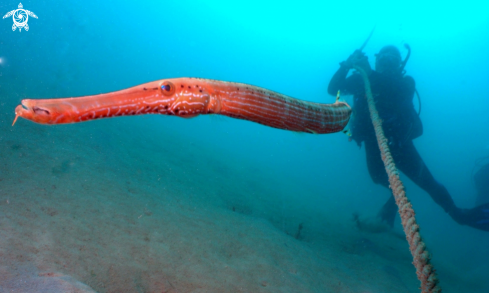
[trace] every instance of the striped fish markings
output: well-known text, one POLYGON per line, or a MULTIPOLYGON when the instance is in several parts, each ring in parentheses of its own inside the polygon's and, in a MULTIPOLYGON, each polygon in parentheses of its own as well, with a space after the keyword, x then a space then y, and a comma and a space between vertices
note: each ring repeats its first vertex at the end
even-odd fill
POLYGON ((131 115, 154 114, 174 115, 185 118, 189 118, 204 114, 218 114, 234 118, 248 120, 272 127, 291 131, 322 134, 341 131, 348 123, 351 112, 350 106, 346 103, 337 101, 332 104, 322 104, 299 100, 291 97, 262 88, 246 84, 205 79, 193 78, 178 78, 174 79, 166 79, 147 83, 123 90, 103 94, 73 98, 47 99, 34 100, 25 98, 15 109, 16 116, 14 122, 20 117, 42 124, 55 124, 74 123, 103 118, 131 115))

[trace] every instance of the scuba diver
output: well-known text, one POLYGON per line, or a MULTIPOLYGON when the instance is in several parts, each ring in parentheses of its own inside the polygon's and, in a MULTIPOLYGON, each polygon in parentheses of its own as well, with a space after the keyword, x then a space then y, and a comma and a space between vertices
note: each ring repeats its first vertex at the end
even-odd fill
MULTIPOLYGON (((375 57, 375 70, 371 69, 367 56, 360 50, 356 50, 347 60, 340 63, 340 67, 331 79, 328 88, 328 93, 334 96, 339 91, 344 95, 354 95, 353 118, 351 125, 351 139, 355 141, 360 148, 364 142, 369 173, 374 183, 389 188, 388 177, 381 156, 366 100, 363 79, 357 71, 347 77, 348 73, 355 66, 361 67, 369 77, 373 96, 395 164, 402 172, 421 188, 428 193, 435 202, 458 223, 482 230, 489 231, 489 203, 470 209, 462 209, 457 207, 446 188, 435 179, 425 164, 412 141, 423 134, 423 127, 419 116, 414 109, 413 99, 415 91, 415 80, 410 76, 405 75, 404 67, 409 56, 403 61, 399 50, 394 46, 384 46, 375 57)), ((394 197, 391 195, 378 214, 381 220, 393 227, 397 209, 394 197)))

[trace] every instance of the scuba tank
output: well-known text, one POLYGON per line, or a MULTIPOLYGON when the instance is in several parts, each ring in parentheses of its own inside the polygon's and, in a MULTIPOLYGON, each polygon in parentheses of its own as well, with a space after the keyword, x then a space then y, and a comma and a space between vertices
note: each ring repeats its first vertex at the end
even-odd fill
MULTIPOLYGON (((411 49, 409 45, 408 44, 404 44, 404 46, 408 51, 408 53, 403 62, 401 63, 400 70, 402 76, 406 74, 405 66, 410 57, 411 53, 411 49)), ((417 111, 418 116, 420 115, 421 111, 421 101, 419 93, 416 88, 415 90, 415 93, 417 97, 419 106, 418 113, 417 111)))

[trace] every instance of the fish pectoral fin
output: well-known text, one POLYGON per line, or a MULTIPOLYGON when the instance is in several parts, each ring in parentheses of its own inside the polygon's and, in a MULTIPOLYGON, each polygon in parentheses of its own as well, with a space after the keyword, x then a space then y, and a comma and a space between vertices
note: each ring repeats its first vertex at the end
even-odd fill
POLYGON ((309 132, 307 133, 315 134, 319 134, 315 131, 307 128, 305 129, 309 132))

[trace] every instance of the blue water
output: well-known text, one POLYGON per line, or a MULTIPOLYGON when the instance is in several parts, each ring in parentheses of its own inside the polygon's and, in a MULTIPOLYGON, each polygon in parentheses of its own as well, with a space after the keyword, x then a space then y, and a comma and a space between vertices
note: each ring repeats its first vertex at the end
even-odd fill
MULTIPOLYGON (((389 192, 374 184, 368 175, 364 153, 342 133, 323 135, 296 134, 245 121, 206 116, 189 119, 160 116, 119 118, 72 125, 44 126, 20 119, 11 129, 15 106, 24 98, 48 98, 82 96, 113 91, 164 78, 197 77, 253 84, 308 101, 332 103, 335 98, 327 94, 328 82, 341 62, 363 43, 375 25, 375 31, 365 50, 373 67, 374 54, 385 44, 395 45, 406 55, 405 42, 411 46, 412 54, 406 67, 408 74, 414 77, 421 99, 424 134, 414 142, 424 160, 437 180, 446 186, 458 206, 468 208, 474 205, 476 193, 471 176, 476 159, 489 155, 489 83, 489 21, 486 4, 475 2, 429 4, 424 1, 413 1, 396 4, 387 1, 331 3, 316 1, 287 2, 281 1, 142 1, 116 2, 24 1, 24 8, 34 12, 39 18, 29 18, 29 31, 12 31, 12 18, 0 21, 0 113, 2 152, 0 200, 4 202, 22 192, 36 192, 45 187, 48 201, 54 184, 72 191, 110 171, 115 174, 111 190, 136 182, 161 204, 166 203, 156 192, 160 186, 155 183, 162 175, 173 191, 190 190, 199 203, 211 205, 217 197, 222 201, 217 207, 233 207, 247 217, 268 221, 278 232, 295 236, 297 223, 305 222, 306 241, 328 246, 328 222, 350 225, 352 212, 373 216, 389 196, 389 192), (20 185, 21 180, 41 182, 42 188, 20 185), (233 191, 246 197, 245 204, 229 194, 233 191), (203 187, 206 176, 213 178, 203 187), (312 215, 320 215, 316 222, 312 215)), ((446 292, 488 292, 489 284, 485 278, 489 272, 489 233, 458 225, 424 192, 403 176, 426 242, 440 271, 441 284, 446 292), (458 283, 469 287, 445 288, 455 275, 458 283)), ((90 283, 90 273, 80 273, 74 277, 101 292, 105 292, 99 281, 90 283)), ((0 15, 17 8, 17 1, 1 1, 0 15)), ((328 292, 328 286, 322 283, 309 287, 307 292, 328 292)), ((409 288, 417 288, 413 270, 407 282, 409 288)), ((151 285, 142 291, 131 289, 127 292, 152 292, 151 285)), ((410 264, 410 258, 400 258, 396 263, 410 264)), ((408 247, 400 244, 399 249, 404 257, 408 247)), ((353 228, 349 235, 357 242, 355 232, 353 228)), ((251 259, 245 255, 239 259, 245 263, 251 259)), ((395 231, 402 232, 397 218, 395 231)), ((367 282, 376 289, 375 278, 367 282)), ((345 95, 344 100, 352 104, 352 98, 345 95)), ((287 291, 269 287, 272 292, 287 291)), ((388 271, 398 279, 400 273, 388 271)), ((192 292, 183 287, 177 292, 192 292)), ((8 250, 22 249, 9 245, 8 250)), ((378 267, 391 268, 391 263, 378 267)), ((94 240, 86 243, 100 245, 94 240)), ((8 215, 5 209, 0 216, 8 215)))

